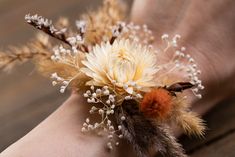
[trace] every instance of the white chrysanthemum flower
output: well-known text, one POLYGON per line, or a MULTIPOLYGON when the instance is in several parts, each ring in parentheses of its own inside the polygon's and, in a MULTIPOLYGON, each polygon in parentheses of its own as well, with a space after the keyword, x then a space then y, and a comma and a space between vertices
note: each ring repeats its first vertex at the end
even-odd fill
POLYGON ((103 43, 100 45, 96 45, 90 53, 86 54, 86 60, 81 62, 86 66, 80 70, 92 79, 86 85, 103 86, 107 86, 112 89, 116 88, 115 89, 119 94, 125 92, 132 94, 137 90, 140 91, 148 91, 151 87, 156 86, 154 79, 154 77, 157 71, 156 61, 156 57, 154 53, 150 52, 149 49, 138 44, 127 40, 117 40, 111 45, 109 42, 103 43))

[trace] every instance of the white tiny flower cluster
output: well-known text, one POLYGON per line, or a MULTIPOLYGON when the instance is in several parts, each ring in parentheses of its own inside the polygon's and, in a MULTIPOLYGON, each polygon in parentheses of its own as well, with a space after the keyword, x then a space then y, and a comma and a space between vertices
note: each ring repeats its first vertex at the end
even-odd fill
POLYGON ((167 45, 167 46, 164 50, 164 52, 168 51, 168 49, 172 47, 177 49, 174 52, 174 54, 171 60, 168 64, 163 67, 164 68, 169 65, 173 65, 167 72, 167 73, 171 72, 175 70, 184 71, 186 72, 186 76, 193 85, 195 85, 195 86, 192 90, 193 94, 199 98, 203 97, 199 94, 199 90, 203 90, 204 88, 203 84, 202 86, 202 81, 200 80, 198 76, 201 72, 198 68, 197 65, 194 60, 189 54, 185 54, 186 49, 185 47, 181 47, 179 51, 178 49, 178 45, 177 43, 180 38, 181 38, 180 35, 176 35, 171 39, 169 39, 169 35, 168 34, 164 34, 163 36, 162 34, 162 40, 166 41, 167 45))
MULTIPOLYGON (((90 110, 90 114, 99 114, 101 117, 101 121, 93 124, 90 123, 90 119, 88 117, 86 120, 83 125, 82 130, 82 132, 95 131, 99 134, 103 133, 101 132, 105 132, 107 133, 108 143, 107 141, 107 146, 109 149, 113 149, 113 145, 119 146, 119 142, 117 142, 115 138, 122 138, 123 136, 121 133, 121 129, 122 129, 121 125, 119 125, 116 130, 115 127, 110 119, 110 116, 114 114, 114 110, 116 106, 115 103, 115 95, 109 90, 107 86, 105 86, 102 88, 96 88, 93 86, 91 86, 90 89, 85 92, 83 96, 87 99, 87 102, 93 104, 97 104, 97 106, 96 106, 92 106, 90 110), (97 107, 100 105, 102 105, 102 107, 97 107)), ((122 117, 121 120, 125 120, 125 117, 122 117)))
POLYGON ((115 91, 115 87, 118 86, 123 88, 127 93, 127 95, 123 98, 126 100, 137 99, 141 99, 144 97, 140 94, 139 90, 141 89, 141 86, 138 86, 136 82, 132 81, 128 81, 128 82, 123 84, 123 83, 116 82, 116 80, 112 80, 111 83, 113 84, 113 88, 115 91))
POLYGON ((73 52, 77 53, 78 52, 77 48, 79 47, 77 46, 84 43, 84 41, 83 37, 79 34, 78 34, 75 36, 69 37, 66 39, 70 44, 72 47, 73 52))
POLYGON ((62 84, 62 86, 60 88, 60 92, 63 93, 65 92, 65 90, 69 84, 71 82, 67 80, 66 80, 63 78, 59 76, 58 75, 57 73, 53 73, 52 75, 51 73, 51 78, 55 80, 53 81, 52 82, 53 87, 54 86, 58 84, 62 84))
MULTIPOLYGON (((178 43, 177 45, 178 40, 182 37, 180 35, 176 34, 172 39, 172 40, 169 39, 169 35, 167 34, 163 34, 161 38, 162 38, 162 40, 166 41, 168 45, 169 46, 178 47, 178 43)), ((169 48, 168 46, 167 48, 169 48)))
POLYGON ((25 21, 26 19, 27 23, 31 23, 36 26, 36 28, 42 29, 43 27, 45 28, 49 28, 50 33, 60 35, 58 34, 62 34, 66 32, 68 30, 65 28, 59 30, 54 27, 51 20, 45 18, 41 16, 36 15, 38 14, 32 15, 28 14, 26 15, 25 16, 25 21))
POLYGON ((135 82, 131 81, 129 82, 126 83, 126 85, 125 83, 123 87, 124 89, 128 94, 129 95, 125 96, 125 100, 138 99, 140 99, 144 97, 137 91, 139 91, 141 87, 136 84, 135 82))
POLYGON ((67 63, 68 59, 68 56, 72 57, 73 56, 72 51, 63 47, 63 45, 58 46, 53 48, 54 53, 51 57, 51 60, 59 62, 67 63))
POLYGON ((83 56, 80 55, 82 55, 81 53, 77 53, 77 51, 73 52, 75 51, 66 48, 62 45, 58 46, 57 46, 53 48, 54 53, 51 57, 51 60, 57 62, 65 64, 70 66, 78 70, 79 72, 80 66, 79 61, 78 59, 83 56))
POLYGON ((84 34, 86 30, 86 21, 82 20, 77 20, 76 22, 76 26, 78 30, 79 30, 81 34, 84 34))
POLYGON ((67 88, 70 83, 78 76, 80 75, 79 68, 80 70, 80 64, 78 62, 78 57, 80 57, 80 54, 77 53, 72 50, 64 48, 61 44, 60 46, 56 47, 53 49, 54 53, 51 57, 51 59, 52 61, 68 65, 69 66, 75 68, 73 69, 77 69, 78 73, 76 75, 66 78, 59 77, 57 73, 53 73, 51 76, 52 79, 55 79, 52 82, 53 87, 54 86, 59 84, 61 85, 60 90, 61 93, 64 93, 66 88, 67 88))
POLYGON ((133 23, 132 22, 127 24, 125 22, 121 21, 116 24, 118 25, 116 25, 111 28, 113 36, 123 38, 127 38, 135 42, 137 42, 141 44, 151 44, 153 42, 154 38, 154 37, 151 30, 148 29, 147 25, 141 25, 143 26, 136 25, 133 23))
POLYGON ((118 24, 113 26, 114 27, 111 27, 112 32, 112 36, 114 37, 118 37, 120 35, 123 28, 124 26, 125 28, 125 22, 119 22, 118 24))
POLYGON ((72 49, 74 52, 78 52, 77 48, 78 48, 79 45, 84 44, 84 34, 86 30, 86 22, 81 20, 82 21, 76 21, 76 25, 78 30, 79 30, 79 33, 74 36, 69 37, 65 40, 69 42, 72 47, 72 49))

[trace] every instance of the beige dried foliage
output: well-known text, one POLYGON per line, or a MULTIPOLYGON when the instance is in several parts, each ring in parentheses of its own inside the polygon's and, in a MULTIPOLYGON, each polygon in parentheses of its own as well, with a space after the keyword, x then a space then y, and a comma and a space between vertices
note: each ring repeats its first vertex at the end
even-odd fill
POLYGON ((195 112, 189 111, 189 105, 186 100, 181 97, 177 96, 174 101, 174 107, 173 112, 171 118, 171 120, 177 123, 183 130, 187 135, 195 135, 201 137, 203 137, 204 136, 206 127, 204 121, 200 118, 198 116, 195 112))
POLYGON ((111 38, 112 37, 111 28, 113 25, 117 24, 117 22, 122 20, 124 19, 125 11, 125 5, 117 0, 105 0, 102 7, 97 10, 99 11, 91 11, 90 13, 82 15, 82 19, 86 21, 87 27, 87 31, 85 35, 85 41, 90 44, 94 45, 95 44, 99 44, 103 39, 103 37, 107 37, 111 38))
POLYGON ((53 73, 55 72, 61 77, 65 78, 69 78, 75 76, 78 72, 78 70, 74 67, 61 63, 44 60, 40 60, 42 61, 38 61, 36 64, 38 68, 38 69, 40 72, 48 77, 49 76, 53 73))
POLYGON ((69 23, 70 25, 68 18, 64 17, 60 17, 55 24, 56 27, 61 29, 69 27, 69 23))
POLYGON ((50 44, 45 37, 43 40, 42 36, 38 36, 38 40, 35 40, 24 46, 20 47, 10 47, 8 51, 2 52, 0 52, 0 68, 6 71, 10 71, 15 65, 24 63, 28 61, 29 60, 46 60, 44 61, 50 60, 50 55, 51 55, 49 51, 50 44))
POLYGON ((205 125, 204 121, 200 118, 198 116, 195 112, 190 112, 182 111, 180 115, 180 116, 177 117, 178 124, 179 124, 188 135, 196 135, 200 137, 204 136, 205 132, 205 125))
MULTIPOLYGON (((52 54, 52 45, 47 34, 42 33, 38 33, 35 38, 28 42, 28 44, 22 46, 16 47, 9 47, 8 51, 0 52, 0 68, 4 70, 5 71, 10 71, 14 66, 18 64, 22 64, 30 60, 32 60, 38 67, 43 73, 48 73, 50 70, 49 66, 52 66, 51 69, 55 68, 57 65, 57 72, 62 71, 67 67, 62 68, 62 66, 54 63, 50 58, 52 54), (47 65, 47 68, 45 68, 45 65, 47 65)), ((59 28, 63 28, 68 27, 69 23, 67 18, 61 17, 56 23, 55 25, 59 28)))
MULTIPOLYGON (((72 77, 75 73, 73 68, 60 63, 55 63, 49 58, 52 54, 52 46, 49 40, 48 34, 39 33, 34 39, 27 44, 23 46, 19 47, 10 47, 8 51, 0 52, 0 68, 8 71, 17 64, 21 64, 26 62, 30 60, 34 61, 38 67, 39 71, 45 74, 48 74, 52 72, 56 72, 62 76, 67 78, 72 77), (67 71, 71 70, 71 72, 67 71)), ((83 19, 86 21, 87 25, 86 37, 85 43, 89 44, 93 44, 101 42, 101 38, 106 35, 111 37, 111 31, 110 27, 117 23, 117 21, 122 20, 124 16, 124 5, 120 3, 116 0, 105 0, 102 7, 95 11, 91 11, 90 13, 83 15, 83 19)), ((67 18, 62 17, 54 24, 58 28, 65 28, 69 26, 69 22, 67 18)), ((67 30, 70 35, 75 34, 71 30, 67 30)))

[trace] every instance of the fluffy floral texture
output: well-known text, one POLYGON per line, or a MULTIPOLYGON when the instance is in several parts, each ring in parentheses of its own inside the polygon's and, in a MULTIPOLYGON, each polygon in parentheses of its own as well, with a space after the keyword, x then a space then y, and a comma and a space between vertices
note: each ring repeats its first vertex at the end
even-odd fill
POLYGON ((103 43, 100 45, 96 45, 90 53, 86 54, 86 60, 82 62, 86 67, 81 70, 92 79, 86 85, 104 86, 108 86, 112 88, 120 94, 123 94, 123 92, 127 92, 129 94, 135 94, 135 91, 148 91, 151 87, 155 86, 154 77, 157 71, 157 69, 155 65, 156 61, 155 55, 152 53, 150 53, 146 47, 143 47, 127 40, 116 40, 112 46, 109 42, 103 43))
POLYGON ((156 119, 161 120, 162 120, 168 117, 171 111, 173 106, 172 101, 172 96, 170 92, 163 88, 156 88, 158 89, 154 89, 150 92, 145 94, 145 95, 141 103, 140 104, 140 111, 144 113, 147 117, 156 119))
POLYGON ((188 135, 195 135, 201 137, 205 134, 206 126, 205 122, 200 118, 198 116, 195 112, 191 111, 189 111, 189 104, 186 97, 180 96, 178 96, 172 100, 174 105, 172 111, 172 113, 170 118, 172 123, 177 125, 182 128, 184 132, 188 135))
POLYGON ((126 7, 124 3, 120 3, 120 1, 114 0, 104 0, 103 5, 102 7, 97 10, 99 11, 92 11, 82 16, 82 20, 86 21, 87 29, 86 27, 85 42, 86 43, 94 45, 98 43, 100 43, 105 40, 109 40, 110 37, 111 39, 112 33, 110 32, 110 28, 118 22, 123 20, 125 16, 125 10, 126 7))

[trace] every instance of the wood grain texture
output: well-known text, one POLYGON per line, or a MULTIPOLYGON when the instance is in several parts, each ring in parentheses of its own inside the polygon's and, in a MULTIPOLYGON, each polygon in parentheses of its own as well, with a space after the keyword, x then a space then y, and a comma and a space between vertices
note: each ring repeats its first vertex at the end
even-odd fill
POLYGON ((192 157, 234 157, 235 155, 235 133, 232 133, 218 141, 213 143, 212 145, 209 145, 205 147, 204 148, 197 151, 193 154, 192 153, 192 157))

